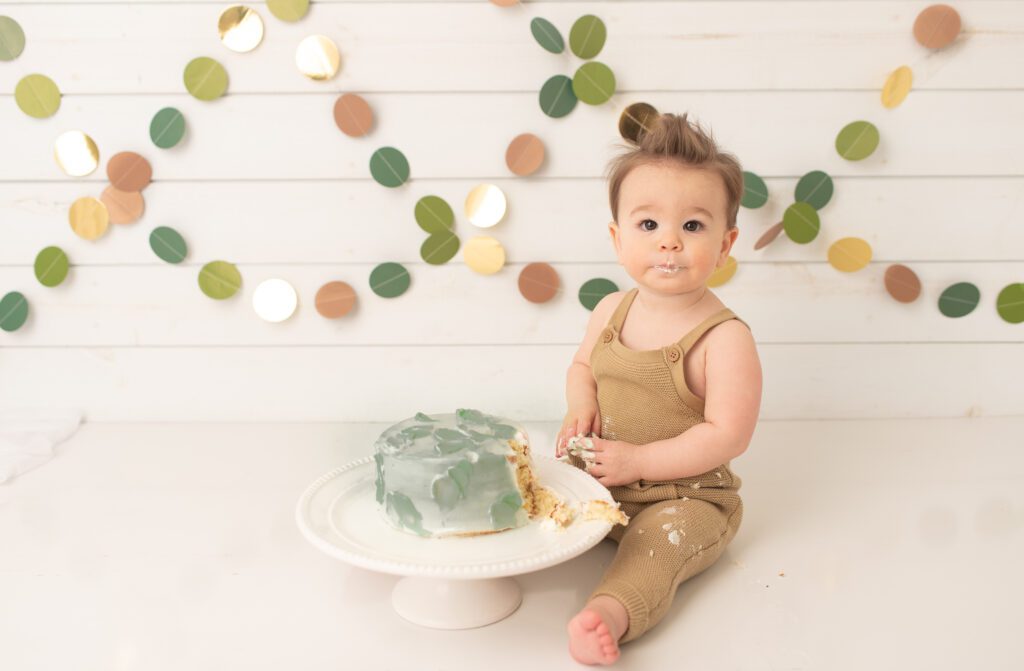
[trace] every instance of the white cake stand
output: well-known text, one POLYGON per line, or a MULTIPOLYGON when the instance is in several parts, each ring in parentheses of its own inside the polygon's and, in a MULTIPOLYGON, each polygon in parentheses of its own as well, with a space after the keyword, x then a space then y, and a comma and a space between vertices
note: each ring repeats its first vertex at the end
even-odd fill
MULTIPOLYGON (((511 615, 522 602, 522 590, 512 577, 549 567, 577 556, 599 543, 612 527, 611 522, 579 519, 563 531, 544 529, 538 521, 514 530, 467 538, 423 538, 391 527, 375 499, 375 465, 369 456, 329 472, 311 484, 298 501, 296 516, 300 531, 317 549, 360 568, 402 576, 392 592, 392 604, 398 614, 413 623, 437 629, 465 629, 488 625, 511 615)), ((533 456, 537 480, 567 501, 613 500, 608 490, 590 475, 570 465, 545 456, 533 456)))

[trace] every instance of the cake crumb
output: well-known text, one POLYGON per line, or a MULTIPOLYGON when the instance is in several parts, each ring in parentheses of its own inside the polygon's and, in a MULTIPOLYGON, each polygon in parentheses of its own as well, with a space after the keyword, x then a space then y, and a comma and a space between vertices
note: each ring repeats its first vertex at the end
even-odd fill
POLYGON ((720 472, 716 472, 715 474, 720 480, 723 477, 720 472))
POLYGON ((669 507, 661 511, 661 514, 676 514, 677 512, 677 508, 675 507, 669 507))
POLYGON ((662 525, 663 530, 668 530, 672 527, 672 523, 671 522, 662 525))
POLYGON ((649 552, 649 554, 652 558, 654 555, 654 551, 652 548, 649 552))
POLYGON ((701 486, 700 482, 696 482, 691 485, 692 490, 693 489, 699 489, 701 486))
POLYGON ((680 537, 678 529, 677 531, 672 531, 668 536, 668 540, 674 545, 680 545, 680 537))
POLYGON ((781 577, 785 577, 785 575, 784 571, 780 571, 778 575, 781 577))
POLYGON ((644 533, 644 529, 639 529, 638 532, 638 534, 642 534, 644 533))

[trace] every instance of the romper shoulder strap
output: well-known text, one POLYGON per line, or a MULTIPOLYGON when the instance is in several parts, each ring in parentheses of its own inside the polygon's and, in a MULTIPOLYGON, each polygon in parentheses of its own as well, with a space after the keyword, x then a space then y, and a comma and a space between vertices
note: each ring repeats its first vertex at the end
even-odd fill
POLYGON ((614 312, 607 323, 608 326, 613 326, 618 331, 620 331, 626 315, 633 301, 638 293, 638 288, 633 288, 625 294, 614 312))
POLYGON ((731 309, 725 308, 713 314, 712 314, 677 342, 685 355, 699 339, 708 331, 719 324, 732 319, 736 319, 745 325, 749 330, 749 325, 738 317, 731 309))

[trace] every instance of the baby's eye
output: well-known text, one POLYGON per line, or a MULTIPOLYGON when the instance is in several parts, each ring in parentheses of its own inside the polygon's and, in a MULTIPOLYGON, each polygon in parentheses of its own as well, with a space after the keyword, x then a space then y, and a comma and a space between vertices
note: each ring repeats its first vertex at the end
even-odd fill
POLYGON ((684 229, 690 232, 695 232, 701 229, 703 226, 702 222, 695 220, 690 220, 684 224, 684 229), (691 223, 697 226, 694 228, 690 228, 691 223))
POLYGON ((640 224, 641 228, 646 231, 652 231, 656 229, 658 225, 655 221, 648 219, 644 219, 640 224))

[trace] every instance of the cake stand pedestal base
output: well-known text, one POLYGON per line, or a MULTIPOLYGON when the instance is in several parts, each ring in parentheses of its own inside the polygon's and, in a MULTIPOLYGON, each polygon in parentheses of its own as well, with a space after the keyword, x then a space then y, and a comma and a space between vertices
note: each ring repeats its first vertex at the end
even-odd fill
POLYGON ((522 602, 522 591, 515 579, 509 577, 486 579, 460 579, 454 580, 411 576, 400 579, 392 591, 392 603, 395 610, 401 617, 415 624, 436 629, 467 629, 485 626, 500 621, 515 612, 522 602))

